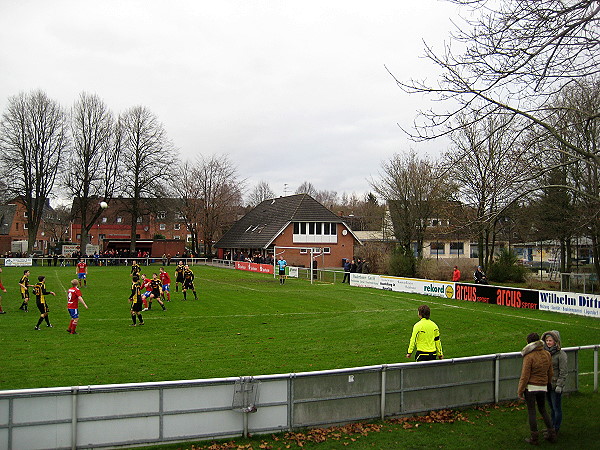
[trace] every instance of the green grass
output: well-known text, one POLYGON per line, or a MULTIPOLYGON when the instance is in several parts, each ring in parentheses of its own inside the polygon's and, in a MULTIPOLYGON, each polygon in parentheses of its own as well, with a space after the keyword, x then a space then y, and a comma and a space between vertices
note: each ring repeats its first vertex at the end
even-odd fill
MULTIPOLYGON (((56 297, 49 296, 51 327, 33 331, 39 314, 32 300, 29 314, 18 310, 20 303, 17 283, 23 268, 5 268, 1 278, 9 291, 3 294, 3 306, 8 313, 0 317, 0 389, 138 382, 284 373, 403 362, 412 326, 417 320, 417 306, 426 302, 432 307, 432 318, 441 328, 445 357, 454 357, 516 351, 523 347, 527 333, 559 329, 565 346, 599 344, 600 320, 541 311, 519 310, 483 304, 358 288, 290 279, 282 287, 272 276, 201 266, 194 267, 199 300, 181 301, 182 294, 173 292, 165 313, 155 303, 153 311, 144 312, 145 327, 131 327, 128 298, 130 283, 129 270, 125 267, 93 267, 89 267, 88 286, 82 290, 90 310, 81 309, 77 337, 65 333, 69 318, 66 308, 65 291, 74 275, 74 267, 31 267, 31 281, 43 273, 47 278, 47 288, 56 292, 56 297)), ((583 372, 591 372, 592 351, 581 357, 580 367, 583 372)), ((581 377, 580 387, 590 386, 592 375, 581 377)), ((145 272, 158 270, 154 265, 145 272)))

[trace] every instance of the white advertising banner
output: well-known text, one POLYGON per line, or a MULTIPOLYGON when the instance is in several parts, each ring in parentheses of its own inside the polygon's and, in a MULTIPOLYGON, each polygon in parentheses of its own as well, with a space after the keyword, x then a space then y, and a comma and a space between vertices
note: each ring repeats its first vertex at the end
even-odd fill
POLYGON ((378 289, 382 289, 380 280, 382 277, 378 275, 357 273, 350 273, 350 286, 373 288, 378 289))
POLYGON ((15 267, 26 266, 28 267, 33 265, 32 258, 6 258, 5 261, 5 266, 8 267, 15 267))
POLYGON ((390 290, 400 292, 419 294, 447 298, 453 298, 455 289, 453 282, 407 278, 385 276, 381 276, 381 281, 382 289, 390 290))
POLYGON ((294 278, 298 278, 298 274, 299 272, 298 267, 290 266, 288 266, 288 276, 294 278))
POLYGON ((600 317, 600 295, 585 294, 566 292, 544 291, 539 291, 539 309, 556 312, 576 314, 592 317, 600 317))
POLYGON ((66 245, 62 245, 62 253, 63 255, 71 257, 74 252, 78 252, 80 250, 80 246, 76 244, 64 244, 66 245))
POLYGON ((453 298, 455 290, 454 282, 451 282, 405 278, 370 274, 350 273, 350 286, 365 287, 392 291, 425 295, 447 298, 453 298))

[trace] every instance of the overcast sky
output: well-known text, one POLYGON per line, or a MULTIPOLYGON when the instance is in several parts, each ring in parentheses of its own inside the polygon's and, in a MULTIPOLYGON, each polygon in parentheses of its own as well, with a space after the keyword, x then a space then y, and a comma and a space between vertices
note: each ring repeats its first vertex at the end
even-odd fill
POLYGON ((421 97, 409 96, 398 89, 384 64, 400 79, 434 77, 433 67, 423 59, 423 40, 441 49, 457 11, 445 2, 436 0, 332 1, 280 1, 118 0, 0 0, 0 110, 4 112, 10 96, 40 88, 68 109, 82 91, 98 94, 116 114, 138 104, 149 108, 163 124, 169 137, 184 159, 197 155, 228 154, 250 191, 259 181, 267 181, 277 195, 292 194, 303 181, 309 181, 318 189, 362 195, 370 190, 369 180, 378 176, 382 161, 409 149, 432 154, 442 151, 444 143, 417 144, 409 141, 398 125, 409 127, 417 109, 427 106, 421 97))

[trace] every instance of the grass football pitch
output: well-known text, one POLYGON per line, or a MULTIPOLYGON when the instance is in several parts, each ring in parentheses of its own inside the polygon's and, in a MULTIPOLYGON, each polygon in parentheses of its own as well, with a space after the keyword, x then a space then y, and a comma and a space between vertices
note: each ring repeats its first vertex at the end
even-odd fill
MULTIPOLYGON (((144 313, 145 326, 132 327, 128 300, 131 280, 128 267, 91 267, 88 274, 88 285, 81 290, 89 309, 80 308, 78 335, 70 335, 66 331, 70 318, 66 309, 66 291, 75 275, 74 267, 31 267, 30 283, 36 282, 38 275, 45 275, 47 288, 57 294, 49 297, 51 329, 42 324, 40 332, 34 330, 39 314, 32 298, 28 313, 18 310, 21 303, 17 284, 24 268, 5 267, 1 278, 8 292, 2 294, 2 303, 7 314, 0 315, 0 390, 12 389, 158 381, 286 373, 403 362, 413 324, 417 321, 417 307, 425 302, 433 309, 431 318, 440 326, 445 358, 518 351, 524 346, 527 333, 559 329, 565 347, 600 343, 600 319, 532 310, 521 310, 484 304, 351 287, 345 284, 310 283, 306 280, 288 279, 283 286, 272 276, 204 266, 195 266, 197 301, 189 291, 187 301, 175 290, 173 266, 169 266, 172 280, 170 301, 165 312, 154 301, 153 309, 144 313)), ((592 351, 582 352, 580 365, 580 389, 589 392, 592 381, 592 351)), ((141 268, 147 275, 158 270, 158 265, 141 268)))

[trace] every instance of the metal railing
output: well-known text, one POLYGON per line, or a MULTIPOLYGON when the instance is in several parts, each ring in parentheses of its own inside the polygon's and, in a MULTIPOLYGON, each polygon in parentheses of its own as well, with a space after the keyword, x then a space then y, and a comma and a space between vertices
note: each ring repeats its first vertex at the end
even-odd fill
MULTIPOLYGON (((137 445, 217 438, 274 432, 363 420, 380 419, 435 410, 514 400, 521 369, 521 354, 514 352, 417 363, 401 363, 324 371, 243 377, 180 381, 0 391, 0 448, 8 450, 90 448, 137 445), (236 398, 241 385, 243 392, 253 393, 254 404, 243 404, 245 396, 236 398)), ((568 377, 564 392, 579 391, 581 351, 593 350, 593 370, 594 390, 598 391, 598 352, 600 345, 564 348, 568 355, 568 377)))
MULTIPOLYGON (((122 266, 131 265, 132 261, 137 261, 140 266, 149 266, 153 265, 160 266, 175 266, 179 260, 184 261, 184 264, 195 265, 208 264, 208 258, 188 257, 171 258, 170 263, 164 260, 160 257, 126 257, 128 258, 100 256, 99 258, 89 257, 83 257, 89 266, 122 266)), ((80 258, 69 258, 69 257, 54 259, 51 257, 34 257, 27 257, 32 259, 32 266, 61 266, 72 266, 76 265, 80 258)), ((10 258, 0 257, 0 265, 4 267, 6 259, 16 259, 10 258)))

